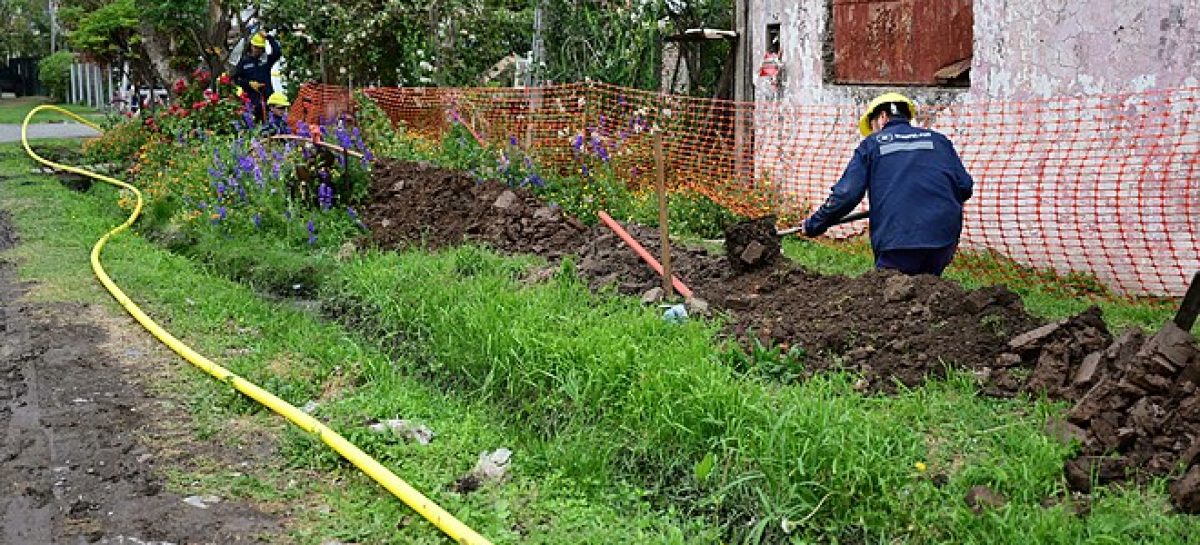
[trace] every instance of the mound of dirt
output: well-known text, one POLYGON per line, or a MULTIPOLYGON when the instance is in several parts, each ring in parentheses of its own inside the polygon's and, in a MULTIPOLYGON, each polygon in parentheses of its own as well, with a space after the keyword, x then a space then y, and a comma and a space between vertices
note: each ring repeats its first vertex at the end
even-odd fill
POLYGON ((375 241, 384 247, 418 245, 434 249, 457 245, 467 241, 485 242, 502 251, 518 253, 533 253, 553 259, 574 251, 586 240, 587 227, 573 218, 564 217, 559 209, 549 206, 525 189, 512 189, 494 181, 478 182, 465 173, 438 168, 422 163, 380 162, 373 173, 371 188, 372 200, 365 210, 365 218, 375 241))
MULTIPOLYGON (((802 346, 807 352, 806 364, 809 374, 836 368, 863 373, 870 391, 891 390, 897 384, 916 386, 931 376, 943 376, 950 365, 988 373, 1012 336, 1041 324, 1024 312, 1018 297, 1002 287, 966 292, 956 283, 931 277, 915 277, 875 272, 856 278, 820 276, 779 259, 779 243, 771 217, 741 224, 728 234, 738 258, 730 260, 702 249, 675 247, 672 251, 673 272, 701 297, 728 314, 728 332, 747 342, 753 337, 765 344, 802 346)), ((376 242, 386 248, 417 244, 437 249, 471 240, 486 243, 502 251, 534 253, 553 259, 569 253, 579 255, 578 270, 594 290, 608 286, 634 296, 661 285, 660 278, 604 226, 587 229, 522 189, 511 189, 493 181, 476 181, 466 174, 417 163, 386 163, 376 169, 366 219, 376 242)), ((655 256, 660 252, 659 236, 652 230, 630 224, 626 229, 655 256)), ((1012 385, 1008 396, 1021 388, 1012 385)))
POLYGON ((1142 331, 1132 328, 1114 339, 1104 334, 1097 310, 1031 331, 1009 341, 1013 351, 1000 358, 1009 361, 1016 359, 1033 366, 1023 389, 1032 392, 1043 391, 1051 398, 1075 401, 1064 422, 1051 422, 1048 431, 1065 441, 1079 441, 1083 447, 1077 456, 1064 465, 1067 482, 1074 491, 1089 492, 1094 485, 1127 480, 1141 481, 1170 474, 1178 468, 1186 471, 1168 487, 1175 507, 1187 513, 1200 513, 1200 367, 1200 351, 1194 338, 1170 321, 1155 335, 1147 339, 1142 331))

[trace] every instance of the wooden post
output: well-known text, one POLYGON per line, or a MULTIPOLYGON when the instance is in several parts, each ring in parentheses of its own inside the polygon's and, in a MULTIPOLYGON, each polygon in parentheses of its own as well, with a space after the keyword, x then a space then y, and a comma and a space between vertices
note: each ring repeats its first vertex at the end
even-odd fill
POLYGON ((668 220, 667 200, 662 139, 661 133, 656 132, 654 138, 655 156, 656 188, 659 210, 659 223, 661 250, 661 261, 663 270, 662 278, 664 297, 670 299, 674 294, 672 282, 672 275, 668 220))

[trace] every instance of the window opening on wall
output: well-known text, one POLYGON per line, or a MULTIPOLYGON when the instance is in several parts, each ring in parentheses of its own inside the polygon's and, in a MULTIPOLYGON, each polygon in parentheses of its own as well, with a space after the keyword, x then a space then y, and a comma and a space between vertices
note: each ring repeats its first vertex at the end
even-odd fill
POLYGON ((921 0, 829 0, 830 31, 827 36, 827 51, 832 48, 832 55, 826 55, 826 73, 829 82, 843 84, 967 87, 970 83, 969 73, 973 48, 973 0, 940 0, 936 2, 921 0))
POLYGON ((780 38, 780 23, 773 23, 766 26, 766 52, 769 54, 779 55, 781 49, 780 38))

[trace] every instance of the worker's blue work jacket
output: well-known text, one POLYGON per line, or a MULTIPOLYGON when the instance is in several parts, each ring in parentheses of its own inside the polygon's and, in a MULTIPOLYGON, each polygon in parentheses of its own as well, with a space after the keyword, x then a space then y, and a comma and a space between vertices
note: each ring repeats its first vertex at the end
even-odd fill
POLYGON ((961 234, 963 204, 972 194, 973 182, 948 138, 934 130, 912 127, 906 119, 892 119, 878 132, 867 137, 860 143, 841 178, 833 187, 830 197, 805 223, 805 232, 811 236, 819 235, 852 210, 868 195, 871 245, 874 252, 904 249, 926 249, 941 248, 957 243, 961 234))
POLYGON ((270 47, 269 54, 265 52, 256 58, 244 53, 234 72, 233 80, 249 98, 254 108, 260 110, 265 109, 265 101, 274 92, 272 82, 271 71, 273 67, 281 57, 282 51, 279 43, 275 37, 268 35, 266 38, 270 47), (264 85, 260 91, 254 90, 250 85, 250 81, 256 81, 264 85))

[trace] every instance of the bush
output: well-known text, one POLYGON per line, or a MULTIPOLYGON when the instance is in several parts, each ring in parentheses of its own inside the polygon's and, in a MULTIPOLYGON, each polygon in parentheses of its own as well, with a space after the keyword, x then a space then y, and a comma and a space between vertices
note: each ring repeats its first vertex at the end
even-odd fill
POLYGON ((65 99, 70 79, 70 67, 74 61, 74 57, 72 53, 65 51, 59 51, 40 60, 38 75, 40 80, 49 92, 51 97, 60 101, 65 99))

